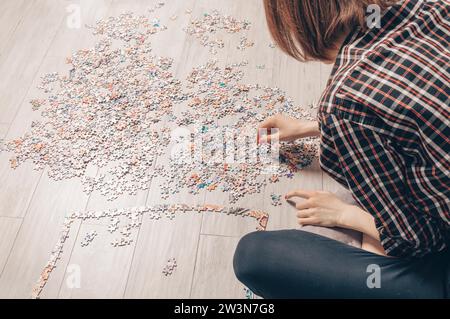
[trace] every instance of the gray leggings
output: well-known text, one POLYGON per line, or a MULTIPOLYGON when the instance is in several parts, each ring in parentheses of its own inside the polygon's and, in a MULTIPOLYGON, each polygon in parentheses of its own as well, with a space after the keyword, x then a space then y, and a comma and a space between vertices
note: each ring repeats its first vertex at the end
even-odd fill
POLYGON ((266 298, 321 298, 446 298, 449 283, 446 273, 450 258, 448 251, 419 259, 407 258, 402 259, 381 256, 314 234, 298 230, 284 230, 271 232, 258 232, 249 234, 242 238, 236 250, 233 263, 237 278, 257 295, 266 298))

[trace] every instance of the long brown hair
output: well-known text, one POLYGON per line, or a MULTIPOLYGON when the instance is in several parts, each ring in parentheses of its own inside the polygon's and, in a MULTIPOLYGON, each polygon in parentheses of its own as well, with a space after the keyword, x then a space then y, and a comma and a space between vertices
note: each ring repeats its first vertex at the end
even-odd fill
POLYGON ((379 5, 382 10, 386 9, 394 1, 382 0, 264 0, 265 11, 268 25, 273 38, 280 48, 289 55, 301 61, 315 60, 326 61, 331 61, 330 51, 337 49, 336 44, 337 40, 355 27, 359 26, 363 29, 368 28, 365 20, 368 4, 374 4, 379 5))

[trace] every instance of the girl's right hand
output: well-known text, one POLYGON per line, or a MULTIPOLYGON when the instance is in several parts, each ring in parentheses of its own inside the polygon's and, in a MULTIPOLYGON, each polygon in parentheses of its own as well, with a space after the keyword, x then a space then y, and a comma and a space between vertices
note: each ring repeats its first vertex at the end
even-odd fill
POLYGON ((310 121, 300 120, 293 118, 287 117, 281 114, 280 114, 267 118, 259 127, 258 138, 258 143, 269 143, 276 138, 280 141, 290 142, 302 138, 316 136, 320 135, 318 124, 316 121, 310 121), (267 135, 261 135, 259 131, 264 129, 267 129, 267 135), (278 132, 271 132, 272 129, 278 129, 278 132))

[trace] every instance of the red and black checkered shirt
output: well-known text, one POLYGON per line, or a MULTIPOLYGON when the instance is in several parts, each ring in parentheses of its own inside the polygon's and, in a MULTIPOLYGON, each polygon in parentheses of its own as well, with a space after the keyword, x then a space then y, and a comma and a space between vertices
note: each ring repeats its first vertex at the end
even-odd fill
POLYGON ((356 30, 347 38, 340 52, 328 84, 320 103, 319 119, 322 136, 320 163, 322 168, 334 178, 349 189, 360 206, 374 216, 383 247, 389 256, 421 256, 446 249, 450 244, 450 143, 449 107, 450 103, 450 17, 450 1, 405 0, 388 9, 382 18, 380 27, 368 31, 356 30))

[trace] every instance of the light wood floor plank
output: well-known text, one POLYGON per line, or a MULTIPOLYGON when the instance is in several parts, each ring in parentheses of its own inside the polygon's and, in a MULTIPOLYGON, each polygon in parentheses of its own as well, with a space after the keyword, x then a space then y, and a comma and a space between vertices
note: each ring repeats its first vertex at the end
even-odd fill
POLYGON ((46 55, 49 47, 54 38, 57 31, 61 26, 62 21, 64 17, 65 7, 60 4, 67 3, 63 0, 41 0, 39 1, 33 1, 32 5, 16 30, 14 34, 14 41, 10 41, 12 45, 5 50, 5 54, 0 65, 0 71, 1 77, 5 80, 0 81, 0 114, 2 121, 11 122, 14 118, 27 92, 41 65, 42 61, 46 55))
POLYGON ((3 270, 11 250, 21 224, 22 220, 21 218, 14 218, 0 217, 0 275, 3 270))
POLYGON ((188 298, 195 264, 195 260, 201 223, 201 215, 194 213, 186 213, 188 214, 178 216, 172 221, 165 219, 155 221, 144 218, 139 237, 125 295, 125 298, 188 298), (172 276, 165 277, 162 273, 163 269, 170 258, 175 258, 178 265, 172 276))
MULTIPOLYGON (((26 162, 16 169, 12 169, 9 161, 14 155, 10 153, 2 152, 0 155, 0 179, 3 185, 0 195, 0 216, 17 217, 23 217, 42 172, 34 170, 34 164, 30 162, 26 162)), ((30 99, 44 97, 43 93, 36 88, 40 82, 40 77, 46 73, 68 69, 66 63, 60 59, 49 58, 44 60, 32 83, 29 91, 23 100, 17 115, 11 125, 5 140, 8 141, 21 137, 30 130, 31 122, 41 119, 40 111, 33 111, 30 103, 30 99)))
POLYGON ((0 2, 0 28, 2 31, 0 34, 0 64, 7 51, 11 46, 13 41, 15 41, 15 32, 22 22, 25 15, 29 13, 30 8, 32 8, 35 1, 25 0, 4 0, 0 2))
MULTIPOLYGON (((67 269, 71 270, 75 265, 80 272, 80 286, 78 287, 71 285, 71 272, 66 271, 66 276, 62 283, 59 298, 122 298, 125 287, 134 247, 134 243, 128 246, 113 248, 110 242, 119 235, 117 234, 113 235, 108 233, 106 225, 92 225, 83 223, 81 227, 69 261, 67 269), (82 248, 81 243, 86 233, 96 230, 99 235, 87 246, 82 248)), ((136 233, 131 238, 136 241, 136 233)))
POLYGON ((10 125, 6 123, 0 123, 0 139, 5 138, 6 136, 10 125))
POLYGON ((73 54, 79 50, 93 47, 98 40, 92 33, 92 30, 86 28, 86 25, 93 26, 99 20, 111 16, 111 7, 113 0, 98 0, 94 1, 90 0, 80 0, 78 1, 65 1, 63 8, 65 9, 63 21, 55 36, 49 49, 47 55, 51 57, 59 57, 62 59, 73 54), (73 23, 72 16, 74 16, 79 11, 80 22, 79 27, 73 23))
MULTIPOLYGON (((19 217, 23 217, 32 195, 42 173, 34 170, 34 164, 28 162, 23 164, 16 169, 12 169, 9 161, 13 156, 13 154, 4 152, 0 154, 0 179, 4 187, 0 193, 0 216, 19 217)), ((10 141, 14 139, 22 137, 30 128, 32 122, 41 118, 40 112, 32 110, 30 100, 34 98, 40 98, 44 94, 38 90, 37 87, 43 74, 66 68, 64 61, 49 58, 51 59, 45 59, 24 99, 17 115, 11 125, 5 140, 10 141)))
MULTIPOLYGON (((124 298, 188 298, 192 279, 202 220, 202 215, 189 213, 185 215, 177 215, 173 221, 164 218, 155 222, 144 216, 137 241, 124 298), (163 275, 162 271, 168 259, 175 257, 179 265, 174 275, 168 278, 163 275)), ((205 201, 205 195, 203 191, 196 195, 190 194, 188 190, 183 190, 178 193, 170 195, 168 199, 161 200, 160 195, 160 185, 162 181, 162 177, 156 177, 152 181, 146 205, 151 206, 165 203, 170 204, 178 203, 192 205, 203 205, 205 201)), ((158 158, 158 164, 165 163, 169 160, 169 154, 158 158)))
MULTIPOLYGON (((32 287, 38 278, 59 238, 61 227, 67 212, 85 210, 88 198, 82 191, 81 187, 75 186, 72 181, 57 182, 51 181, 44 172, 29 208, 0 279, 0 297, 7 298, 28 298, 31 294, 32 287)), ((70 252, 78 227, 74 225, 68 241, 65 245, 65 254, 52 274, 48 285, 45 290, 45 296, 56 297, 59 289, 59 284, 64 274, 64 265, 70 252)))
POLYGON ((232 237, 216 236, 202 235, 200 241, 191 296, 191 298, 205 299, 222 298, 226 299, 233 298, 241 299, 245 298, 244 287, 235 277, 232 264, 234 252, 238 242, 238 238, 232 237))

